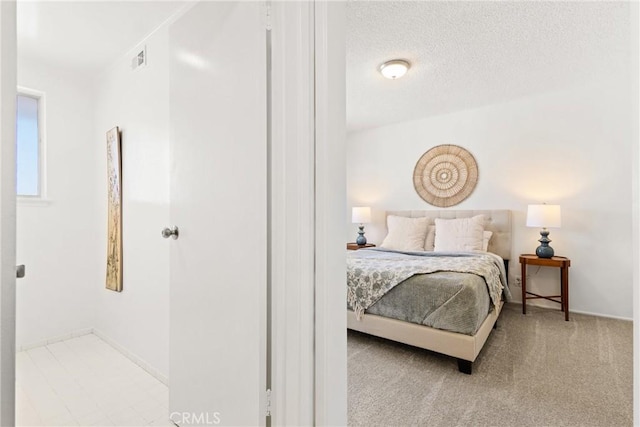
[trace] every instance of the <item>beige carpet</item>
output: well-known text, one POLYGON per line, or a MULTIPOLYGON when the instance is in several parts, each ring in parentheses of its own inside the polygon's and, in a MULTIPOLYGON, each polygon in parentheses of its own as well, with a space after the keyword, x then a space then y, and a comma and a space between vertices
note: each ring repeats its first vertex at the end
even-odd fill
POLYGON ((572 314, 570 322, 565 322, 560 311, 530 307, 526 316, 522 316, 520 304, 506 304, 499 320, 498 328, 493 331, 473 367, 473 376, 458 373, 456 359, 352 331, 348 335, 348 363, 349 425, 423 426, 632 426, 632 322, 572 314))

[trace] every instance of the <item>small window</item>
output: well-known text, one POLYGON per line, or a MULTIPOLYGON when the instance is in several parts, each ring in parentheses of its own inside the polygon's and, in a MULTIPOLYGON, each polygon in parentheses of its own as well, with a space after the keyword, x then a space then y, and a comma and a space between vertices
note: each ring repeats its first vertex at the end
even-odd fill
POLYGON ((40 97, 23 94, 18 94, 17 98, 16 125, 16 179, 17 186, 16 190, 17 196, 36 197, 42 197, 41 157, 40 128, 40 97))

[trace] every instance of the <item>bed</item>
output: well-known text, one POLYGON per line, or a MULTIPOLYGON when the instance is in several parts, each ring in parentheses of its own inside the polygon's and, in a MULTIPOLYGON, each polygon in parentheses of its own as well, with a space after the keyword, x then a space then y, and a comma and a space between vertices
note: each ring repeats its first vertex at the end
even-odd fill
POLYGON ((471 375, 473 364, 495 325, 502 309, 505 297, 509 296, 506 275, 511 254, 511 212, 507 210, 431 210, 427 211, 388 211, 387 216, 414 218, 427 218, 431 224, 436 218, 447 219, 471 218, 484 215, 484 230, 493 232, 486 253, 444 253, 404 251, 386 251, 379 248, 350 251, 348 262, 348 274, 349 278, 347 319, 348 328, 354 330, 448 355, 457 359, 459 371, 471 375), (400 282, 364 310, 354 299, 355 293, 360 291, 354 284, 354 271, 364 271, 379 281, 384 280, 382 287, 395 279, 400 282), (404 276, 395 273, 390 266, 399 270, 410 277, 400 280, 404 276), (505 290, 495 290, 500 283, 505 290), (459 268, 460 265, 474 265, 470 267, 459 268), (406 266, 398 269, 395 264, 406 266), (446 272, 440 270, 452 270, 457 272, 446 272), (496 286, 496 273, 499 277, 496 286), (440 262, 447 264, 439 267, 440 262))

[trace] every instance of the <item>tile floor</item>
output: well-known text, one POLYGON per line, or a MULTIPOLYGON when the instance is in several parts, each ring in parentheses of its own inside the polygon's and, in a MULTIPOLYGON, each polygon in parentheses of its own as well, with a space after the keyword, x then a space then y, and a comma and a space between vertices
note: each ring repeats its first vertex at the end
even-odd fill
POLYGON ((174 426, 168 419, 168 387, 149 374, 95 335, 90 334, 17 353, 16 386, 16 414, 18 426, 144 426, 149 425, 174 426))

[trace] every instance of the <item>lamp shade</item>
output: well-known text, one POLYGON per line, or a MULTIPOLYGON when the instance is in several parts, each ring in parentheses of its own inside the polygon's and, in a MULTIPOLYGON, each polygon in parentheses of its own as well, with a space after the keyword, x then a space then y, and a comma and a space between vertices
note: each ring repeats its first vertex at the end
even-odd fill
POLYGON ((352 223, 369 223, 371 220, 371 207, 352 207, 352 223))
POLYGON ((526 226, 531 227, 556 228, 561 227, 561 207, 557 205, 536 204, 538 205, 528 205, 527 218, 526 226))

